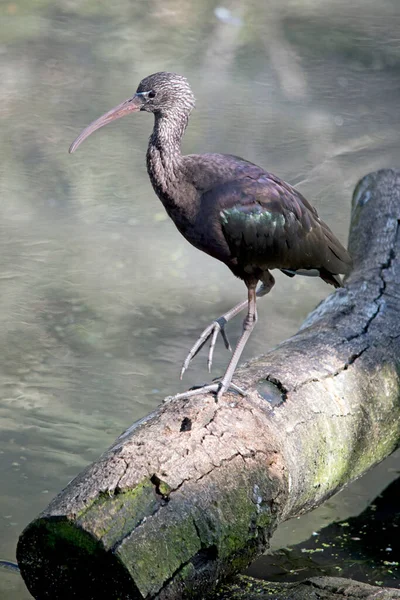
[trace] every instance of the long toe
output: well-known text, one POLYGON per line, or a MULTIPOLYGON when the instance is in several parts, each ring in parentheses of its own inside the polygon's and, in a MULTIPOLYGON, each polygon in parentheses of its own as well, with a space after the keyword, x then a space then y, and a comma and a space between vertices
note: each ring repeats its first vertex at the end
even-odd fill
POLYGON ((225 347, 230 351, 232 351, 228 338, 225 331, 225 325, 248 305, 248 301, 243 301, 236 305, 220 317, 211 323, 202 333, 190 350, 182 366, 180 378, 182 379, 184 373, 192 360, 202 348, 207 341, 211 338, 211 346, 209 351, 208 360, 209 369, 211 368, 212 360, 216 338, 218 337, 218 333, 221 333, 225 347))
POLYGON ((216 396, 216 401, 220 400, 228 388, 244 397, 247 395, 246 391, 242 389, 235 384, 231 383, 227 386, 218 381, 214 383, 210 384, 191 389, 185 392, 179 393, 175 395, 166 397, 163 402, 168 403, 175 400, 187 399, 196 396, 207 395, 205 394, 214 393, 216 396))
POLYGON ((227 320, 222 317, 213 322, 206 328, 204 330, 190 350, 182 366, 180 377, 181 380, 190 363, 208 341, 211 338, 208 356, 208 369, 211 370, 214 350, 218 334, 221 333, 225 345, 228 350, 232 350, 224 328, 227 320))
POLYGON ((214 393, 218 392, 220 384, 219 383, 215 383, 200 387, 196 389, 192 389, 182 393, 174 394, 176 395, 166 397, 163 402, 168 403, 175 400, 187 399, 195 396, 206 395, 204 394, 214 393))

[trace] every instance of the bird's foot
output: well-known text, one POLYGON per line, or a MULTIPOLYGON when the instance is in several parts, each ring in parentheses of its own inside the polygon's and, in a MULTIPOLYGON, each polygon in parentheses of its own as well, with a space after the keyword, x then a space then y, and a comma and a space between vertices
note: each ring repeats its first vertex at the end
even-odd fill
POLYGON ((222 382, 215 382, 215 383, 202 386, 194 386, 188 391, 171 396, 166 397, 163 402, 168 403, 175 400, 187 399, 195 396, 202 395, 210 393, 216 393, 216 401, 220 400, 222 396, 228 389, 232 389, 234 392, 238 393, 244 397, 247 395, 245 391, 238 386, 230 382, 226 387, 222 382))
POLYGON ((225 326, 227 322, 226 318, 222 316, 211 323, 202 333, 190 350, 182 366, 180 377, 182 379, 185 372, 193 358, 194 358, 207 342, 211 338, 207 364, 209 372, 211 371, 214 349, 219 332, 223 339, 226 348, 230 351, 232 350, 225 331, 225 326))

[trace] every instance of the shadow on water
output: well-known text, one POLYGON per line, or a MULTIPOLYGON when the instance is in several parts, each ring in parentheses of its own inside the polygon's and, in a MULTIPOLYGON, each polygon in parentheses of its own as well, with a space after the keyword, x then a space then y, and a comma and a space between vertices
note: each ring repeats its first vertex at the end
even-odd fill
POLYGON ((246 574, 269 581, 292 582, 315 576, 338 576, 365 582, 370 584, 396 588, 400 587, 400 516, 398 499, 400 498, 400 477, 392 483, 359 515, 340 522, 334 523, 316 532, 306 541, 265 555, 254 562, 246 574))

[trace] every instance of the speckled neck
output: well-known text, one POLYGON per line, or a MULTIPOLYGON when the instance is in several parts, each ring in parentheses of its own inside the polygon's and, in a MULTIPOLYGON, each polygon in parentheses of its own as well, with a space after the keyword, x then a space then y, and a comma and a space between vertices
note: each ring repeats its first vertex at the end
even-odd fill
POLYGON ((181 180, 181 168, 182 162, 181 141, 188 122, 188 115, 178 110, 170 110, 167 115, 155 114, 155 119, 154 128, 149 143, 147 154, 147 168, 151 182, 158 196, 166 207, 171 204, 179 204, 178 184, 181 180))

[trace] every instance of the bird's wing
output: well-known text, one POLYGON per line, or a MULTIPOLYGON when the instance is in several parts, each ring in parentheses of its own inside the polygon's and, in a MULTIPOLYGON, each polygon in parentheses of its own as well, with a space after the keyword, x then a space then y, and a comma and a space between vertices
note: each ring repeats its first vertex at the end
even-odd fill
POLYGON ((266 173, 256 179, 245 177, 222 185, 212 191, 213 198, 218 198, 219 214, 222 230, 232 254, 242 264, 257 264, 264 265, 268 268, 305 269, 323 269, 332 274, 347 273, 351 265, 351 259, 349 254, 324 222, 320 219, 316 210, 297 190, 273 175, 266 173))

